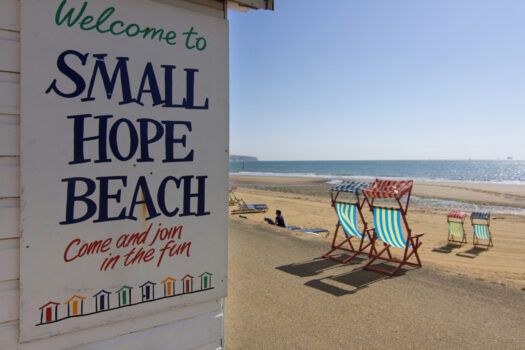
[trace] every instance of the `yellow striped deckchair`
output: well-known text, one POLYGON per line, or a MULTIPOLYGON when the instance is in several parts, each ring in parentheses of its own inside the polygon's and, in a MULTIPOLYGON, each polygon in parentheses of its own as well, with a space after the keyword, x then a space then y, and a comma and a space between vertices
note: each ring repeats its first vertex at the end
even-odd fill
POLYGON ((347 180, 330 190, 332 205, 336 212, 338 219, 332 242, 331 249, 322 256, 325 258, 335 260, 344 263, 346 263, 360 254, 366 254, 370 256, 372 253, 376 253, 372 236, 367 228, 367 224, 363 216, 362 211, 364 199, 359 199, 363 189, 369 186, 371 183, 347 180), (354 202, 348 202, 338 201, 337 199, 341 193, 345 193, 350 196, 355 198, 354 202), (345 235, 341 242, 337 242, 337 237, 340 227, 342 227, 345 235), (339 251, 350 253, 352 254, 347 257, 339 255, 339 251), (357 239, 359 242, 359 246, 355 248, 352 242, 352 238, 357 246, 357 239))
POLYGON ((460 211, 449 211, 447 217, 448 227, 449 225, 448 232, 448 241, 451 242, 463 244, 463 243, 467 243, 464 227, 464 221, 467 213, 460 211))
POLYGON ((363 268, 367 270, 370 270, 387 274, 391 276, 398 272, 401 267, 406 264, 422 267, 417 251, 422 243, 418 240, 423 234, 412 235, 410 230, 406 225, 406 220, 403 211, 399 208, 393 208, 373 207, 374 217, 374 229, 376 238, 383 242, 384 248, 370 259, 363 268), (389 262, 393 262, 397 264, 392 271, 378 268, 370 265, 377 259, 384 260, 389 262), (405 249, 402 259, 393 258, 390 249, 392 247, 405 249), (409 261, 413 254, 415 258, 415 262, 409 261), (405 225, 405 230, 401 227, 405 225), (382 254, 386 253, 387 257, 382 254))
POLYGON ((383 249, 372 256, 370 260, 362 268, 386 274, 392 276, 398 272, 402 266, 406 264, 421 267, 421 262, 417 251, 421 244, 420 238, 424 233, 413 235, 408 225, 406 217, 412 188, 413 184, 413 180, 398 180, 376 179, 372 185, 363 191, 366 200, 373 212, 374 220, 374 230, 373 240, 379 239, 383 244, 383 249), (393 198, 397 202, 398 208, 390 208, 374 205, 375 199, 383 199, 386 198, 393 198), (384 269, 372 265, 377 259, 395 263, 394 270, 384 269), (404 250, 402 259, 394 258, 391 253, 391 248, 400 248, 404 250), (414 256, 415 261, 408 261, 414 256), (406 200, 403 204, 403 199, 406 195, 406 200))
POLYGON ((357 203, 336 202, 334 204, 339 221, 338 221, 331 248, 323 257, 346 263, 358 255, 362 253, 370 255, 371 253, 375 251, 372 238, 364 223, 362 232, 357 221, 358 213, 360 218, 363 218, 357 203), (343 241, 336 244, 335 240, 340 227, 342 227, 345 234, 345 238, 343 241), (349 257, 344 258, 334 255, 330 255, 337 250, 352 253, 349 257), (352 237, 359 241, 359 246, 355 249, 352 243, 352 237))
POLYGON ((493 246, 492 235, 489 228, 490 222, 490 213, 482 212, 473 212, 470 217, 473 228, 474 233, 473 238, 473 243, 475 247, 479 246, 488 248, 493 246), (480 239, 489 242, 485 243, 480 243, 480 239))

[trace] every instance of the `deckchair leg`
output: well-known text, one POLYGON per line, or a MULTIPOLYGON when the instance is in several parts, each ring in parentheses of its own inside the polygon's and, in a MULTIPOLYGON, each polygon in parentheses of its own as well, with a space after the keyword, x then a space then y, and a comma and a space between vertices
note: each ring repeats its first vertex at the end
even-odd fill
POLYGON ((410 242, 411 250, 408 244, 405 248, 405 251, 402 260, 396 259, 391 256, 390 250, 390 246, 388 244, 384 244, 385 246, 381 251, 370 259, 363 267, 363 269, 377 272, 389 275, 391 277, 397 273, 403 265, 407 264, 409 265, 421 267, 422 266, 417 250, 422 244, 419 240, 420 234, 413 237, 409 237, 406 241, 410 242), (392 271, 385 270, 374 267, 370 265, 377 259, 395 263, 397 264, 392 271), (417 262, 408 261, 413 254, 417 262), (386 251, 388 255, 388 258, 380 256, 386 251))
POLYGON ((347 236, 340 244, 336 244, 337 235, 340 227, 340 223, 338 221, 332 242, 331 249, 326 253, 322 257, 333 260, 338 261, 344 264, 348 262, 357 256, 361 254, 366 254, 365 250, 370 246, 370 252, 368 253, 369 257, 375 250, 372 239, 368 244, 364 244, 365 233, 362 237, 358 249, 356 250, 353 245, 351 240, 354 236, 347 236), (335 250, 341 250, 345 252, 352 253, 352 255, 345 259, 331 255, 335 250), (347 242, 350 248, 343 247, 347 242))

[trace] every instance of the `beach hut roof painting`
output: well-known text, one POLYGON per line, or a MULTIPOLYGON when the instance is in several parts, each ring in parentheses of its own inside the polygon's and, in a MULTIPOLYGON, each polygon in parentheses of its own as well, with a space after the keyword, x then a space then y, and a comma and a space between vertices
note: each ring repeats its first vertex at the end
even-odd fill
POLYGON ((213 274, 208 272, 204 272, 199 276, 201 279, 201 289, 206 289, 210 287, 211 283, 211 277, 213 274))
POLYGON ((193 290, 193 279, 194 277, 188 274, 181 279, 183 282, 183 293, 191 293, 193 290))
POLYGON ((131 303, 131 289, 134 287, 127 286, 125 285, 115 292, 119 294, 119 306, 123 306, 130 305, 131 303))
POLYGON ((174 284, 176 281, 177 280, 171 277, 167 277, 167 278, 160 282, 164 285, 164 295, 167 296, 172 296, 175 292, 175 286, 174 284))
POLYGON ((109 300, 109 295, 112 293, 103 289, 94 295, 96 303, 96 312, 97 312, 110 309, 109 300))
POLYGON ((115 310, 123 307, 137 305, 146 302, 150 302, 180 296, 184 294, 201 292, 214 289, 211 283, 211 279, 212 273, 205 271, 198 276, 201 280, 201 284, 200 289, 194 290, 193 282, 194 276, 187 274, 180 279, 183 284, 182 289, 182 293, 176 293, 175 286, 176 279, 172 277, 168 277, 160 282, 164 287, 164 296, 155 297, 155 287, 157 283, 150 281, 146 281, 138 287, 142 289, 142 300, 133 302, 131 292, 134 287, 124 285, 113 293, 118 294, 118 306, 110 307, 110 301, 112 292, 102 289, 92 296, 95 298, 95 310, 84 312, 84 302, 87 298, 75 294, 64 303, 67 307, 67 315, 62 315, 60 319, 58 316, 58 307, 60 303, 50 301, 39 308, 40 314, 40 323, 36 324, 37 326, 60 321, 70 318, 92 315, 101 312, 115 310))
POLYGON ((49 323, 57 320, 57 306, 61 304, 59 303, 58 303, 50 301, 49 302, 40 307, 39 310, 41 310, 41 322, 39 323, 49 323))
POLYGON ((68 305, 68 316, 77 316, 83 314, 83 302, 86 298, 81 296, 75 295, 73 295, 69 300, 64 303, 68 305))
POLYGON ((148 281, 139 286, 141 289, 142 287, 142 300, 145 301, 149 301, 154 299, 154 287, 156 284, 156 283, 149 281, 148 281))

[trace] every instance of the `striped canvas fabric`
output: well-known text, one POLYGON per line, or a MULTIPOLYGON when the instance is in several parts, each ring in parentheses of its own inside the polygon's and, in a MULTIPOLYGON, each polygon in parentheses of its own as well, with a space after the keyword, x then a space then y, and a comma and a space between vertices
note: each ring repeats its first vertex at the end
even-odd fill
POLYGON ((404 180, 400 181, 396 180, 390 180, 376 179, 372 185, 362 191, 369 198, 394 198, 399 199, 405 194, 410 192, 412 188, 413 184, 413 180, 404 180))
POLYGON ((477 238, 480 239, 484 239, 488 240, 489 239, 488 226, 483 224, 473 224, 474 233, 477 238))
POLYGON ((401 225, 401 214, 398 209, 374 207, 374 221, 376 233, 380 240, 392 246, 400 248, 406 248, 406 242, 401 225))
POLYGON ((334 192, 349 192, 358 195, 362 193, 362 190, 368 187, 373 183, 369 182, 361 182, 351 180, 343 181, 343 182, 337 186, 332 188, 331 191, 334 192))
POLYGON ((339 221, 345 232, 349 236, 355 236, 361 238, 362 234, 358 228, 357 223, 357 209, 356 205, 348 203, 336 202, 335 206, 339 221))
POLYGON ((471 219, 476 219, 489 220, 490 218, 490 213, 488 212, 473 212, 471 215, 471 219))
POLYGON ((447 216, 449 217, 447 218, 452 218, 463 219, 467 214, 466 212, 460 211, 449 211, 447 216))
POLYGON ((461 238, 463 237, 462 223, 458 222, 451 222, 453 221, 449 222, 449 233, 454 236, 461 238))

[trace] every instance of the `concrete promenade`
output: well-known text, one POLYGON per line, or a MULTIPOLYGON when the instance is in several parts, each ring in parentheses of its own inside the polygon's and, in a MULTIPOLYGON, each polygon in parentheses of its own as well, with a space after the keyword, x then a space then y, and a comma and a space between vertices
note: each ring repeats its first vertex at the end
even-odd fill
POLYGON ((264 224, 254 224, 231 218, 229 234, 229 294, 226 300, 225 349, 525 349, 525 292, 498 285, 424 268, 417 269, 407 268, 402 275, 391 278, 360 269, 366 260, 359 260, 345 265, 319 258, 329 247, 326 242, 304 237, 264 224))

